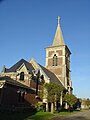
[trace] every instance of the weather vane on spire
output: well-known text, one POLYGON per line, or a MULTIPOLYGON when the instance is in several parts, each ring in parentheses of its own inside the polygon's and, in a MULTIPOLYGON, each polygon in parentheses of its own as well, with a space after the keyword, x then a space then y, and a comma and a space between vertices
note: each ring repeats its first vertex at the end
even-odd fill
POLYGON ((58 24, 60 24, 60 16, 58 16, 58 24))

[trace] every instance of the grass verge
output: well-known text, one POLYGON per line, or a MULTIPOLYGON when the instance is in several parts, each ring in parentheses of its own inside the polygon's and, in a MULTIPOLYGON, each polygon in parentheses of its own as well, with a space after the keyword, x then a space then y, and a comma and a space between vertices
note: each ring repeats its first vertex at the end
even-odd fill
POLYGON ((31 116, 24 120, 31 120, 29 119, 34 120, 47 120, 54 117, 56 115, 49 113, 51 112, 37 112, 36 114, 31 116))
POLYGON ((49 112, 38 112, 32 115, 32 113, 28 112, 15 112, 13 113, 0 113, 0 120, 48 120, 50 118, 54 117, 54 114, 52 114, 49 112))
POLYGON ((61 116, 59 115, 63 116, 70 115, 78 112, 79 111, 74 111, 72 112, 63 112, 51 114, 50 112, 39 112, 35 113, 27 112, 21 112, 7 113, 0 113, 0 120, 48 120, 54 117, 61 116))

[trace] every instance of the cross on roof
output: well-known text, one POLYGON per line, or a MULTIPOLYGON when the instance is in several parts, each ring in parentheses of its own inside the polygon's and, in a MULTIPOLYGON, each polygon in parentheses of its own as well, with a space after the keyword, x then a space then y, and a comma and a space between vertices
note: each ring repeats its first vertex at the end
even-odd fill
POLYGON ((58 24, 60 24, 60 16, 58 16, 58 24))

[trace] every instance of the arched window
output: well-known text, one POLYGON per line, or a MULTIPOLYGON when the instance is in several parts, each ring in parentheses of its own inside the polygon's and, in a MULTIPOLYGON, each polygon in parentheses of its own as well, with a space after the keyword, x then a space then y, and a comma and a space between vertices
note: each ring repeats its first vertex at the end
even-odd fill
POLYGON ((21 72, 20 75, 20 80, 24 80, 24 72, 21 72))
POLYGON ((54 54, 53 59, 53 66, 57 66, 58 65, 57 62, 57 58, 56 54, 54 54))

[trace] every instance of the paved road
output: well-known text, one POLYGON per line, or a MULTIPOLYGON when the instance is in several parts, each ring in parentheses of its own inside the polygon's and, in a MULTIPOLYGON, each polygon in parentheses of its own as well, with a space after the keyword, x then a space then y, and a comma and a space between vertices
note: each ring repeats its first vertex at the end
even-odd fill
POLYGON ((53 119, 54 120, 90 120, 90 110, 86 110, 78 113, 76 113, 72 115, 66 116, 59 116, 53 119))

